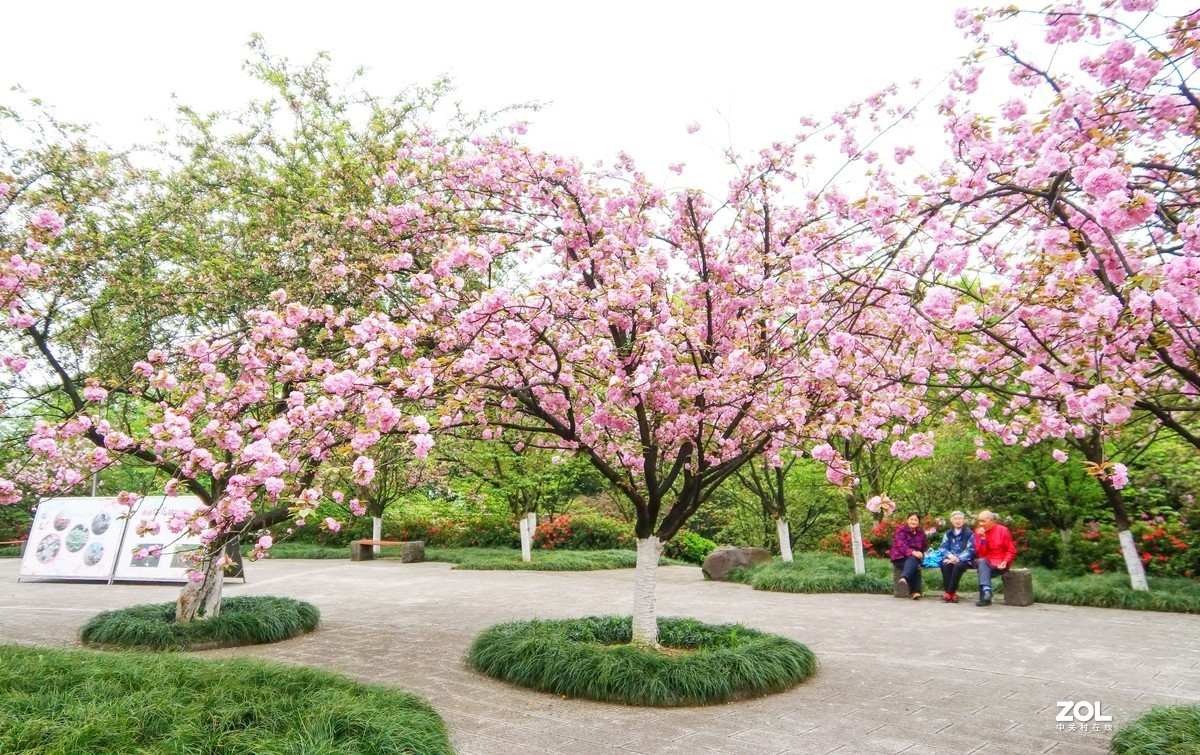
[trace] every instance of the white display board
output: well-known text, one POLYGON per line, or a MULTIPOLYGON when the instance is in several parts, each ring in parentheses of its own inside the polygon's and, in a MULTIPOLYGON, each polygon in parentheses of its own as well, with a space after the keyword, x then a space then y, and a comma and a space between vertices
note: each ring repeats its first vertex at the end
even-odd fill
POLYGON ((113 572, 114 563, 122 550, 121 544, 126 524, 127 507, 119 502, 116 497, 65 497, 42 500, 38 505, 21 564, 20 578, 37 577, 64 580, 108 580, 113 572))
POLYGON ((189 517, 204 504, 199 498, 192 496, 149 496, 141 499, 130 518, 121 556, 116 564, 114 580, 125 581, 186 582, 186 570, 191 567, 190 562, 182 560, 181 555, 201 546, 200 537, 182 533, 172 533, 168 525, 177 515, 189 517), (137 531, 144 520, 158 524, 158 535, 138 535, 137 531), (156 546, 161 549, 161 556, 140 558, 136 554, 156 546))

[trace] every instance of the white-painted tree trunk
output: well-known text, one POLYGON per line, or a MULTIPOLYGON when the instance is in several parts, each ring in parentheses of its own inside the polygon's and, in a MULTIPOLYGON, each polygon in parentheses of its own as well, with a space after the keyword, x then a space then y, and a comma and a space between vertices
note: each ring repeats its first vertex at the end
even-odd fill
POLYGON ((1137 550, 1132 532, 1128 530, 1123 530, 1118 532, 1119 541, 1130 578, 1132 589, 1139 591, 1149 591, 1143 564, 1137 550))
MULTIPOLYGON (((382 518, 378 516, 373 517, 372 534, 372 539, 378 541, 382 540, 382 518)), ((378 558, 380 554, 380 546, 376 545, 372 546, 373 554, 378 558)))
POLYGON ((183 589, 177 601, 176 614, 176 621, 180 623, 188 623, 192 621, 212 619, 219 615, 223 587, 224 569, 217 565, 218 557, 211 558, 204 563, 205 579, 201 582, 189 582, 183 589))
POLYGON ((656 580, 656 572, 663 545, 657 536, 637 539, 637 557, 635 571, 634 600, 632 622, 632 644, 643 647, 657 648, 656 580))
POLYGON ((790 535, 790 525, 781 517, 776 520, 777 533, 780 549, 781 557, 783 561, 788 563, 793 562, 793 556, 790 535))
POLYGON ((865 574, 866 570, 860 524, 856 522, 851 525, 851 541, 855 574, 865 574))
POLYGON ((519 521, 522 555, 523 562, 531 562, 531 537, 529 527, 529 522, 527 518, 523 518, 519 521))
POLYGON ((536 531, 537 523, 537 513, 532 511, 526 513, 526 519, 527 517, 530 536, 532 538, 536 531))

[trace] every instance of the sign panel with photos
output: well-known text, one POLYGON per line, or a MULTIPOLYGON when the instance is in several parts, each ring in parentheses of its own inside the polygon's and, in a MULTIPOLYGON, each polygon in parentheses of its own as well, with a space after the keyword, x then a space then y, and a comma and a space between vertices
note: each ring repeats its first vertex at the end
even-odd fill
POLYGON ((168 524, 176 517, 190 517, 202 504, 199 498, 192 496, 147 496, 141 500, 129 520, 128 530, 121 556, 117 562, 114 579, 124 581, 151 581, 186 582, 186 571, 192 565, 182 556, 202 545, 199 536, 171 532, 168 524), (158 534, 137 535, 137 530, 143 521, 158 524, 158 534), (158 555, 147 555, 152 550, 158 555))
POLYGON ((64 497, 43 500, 38 505, 21 564, 20 577, 40 577, 64 580, 109 580, 115 562, 121 552, 128 508, 114 497, 64 497))

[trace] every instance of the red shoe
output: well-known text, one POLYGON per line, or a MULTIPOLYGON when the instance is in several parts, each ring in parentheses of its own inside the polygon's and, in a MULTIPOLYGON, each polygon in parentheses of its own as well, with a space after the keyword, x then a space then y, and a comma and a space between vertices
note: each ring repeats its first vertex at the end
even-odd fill
POLYGON ((952 595, 948 592, 944 592, 942 598, 942 602, 951 602, 952 595))
POLYGON ((949 600, 948 602, 954 603, 958 603, 959 599, 956 593, 951 593, 949 596, 949 600))

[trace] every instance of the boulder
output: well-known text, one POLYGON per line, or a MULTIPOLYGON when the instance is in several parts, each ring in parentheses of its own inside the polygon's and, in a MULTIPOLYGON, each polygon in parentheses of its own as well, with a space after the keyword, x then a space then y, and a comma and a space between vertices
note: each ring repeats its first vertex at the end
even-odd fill
POLYGON ((706 578, 718 581, 726 581, 731 570, 741 567, 746 567, 769 562, 773 559, 770 552, 762 548, 748 547, 722 546, 711 552, 703 562, 702 570, 706 578))

